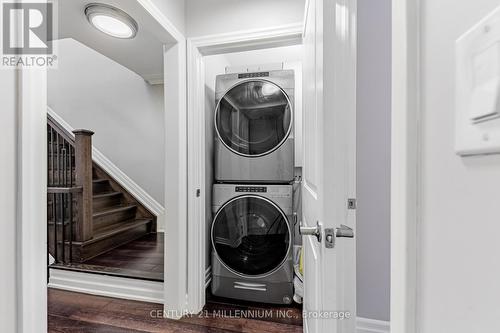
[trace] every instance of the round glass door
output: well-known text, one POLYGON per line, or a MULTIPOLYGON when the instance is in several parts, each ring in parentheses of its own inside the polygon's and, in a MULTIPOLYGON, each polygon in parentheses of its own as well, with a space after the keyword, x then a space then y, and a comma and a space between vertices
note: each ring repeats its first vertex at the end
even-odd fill
POLYGON ((292 122, 292 112, 289 99, 285 92, 276 85, 268 81, 260 80, 250 80, 237 85, 230 89, 222 98, 217 105, 215 122, 218 135, 226 147, 236 153, 244 156, 253 157, 261 156, 270 153, 278 148, 286 139, 290 133, 292 122))
POLYGON ((264 198, 255 196, 243 196, 234 199, 225 204, 216 215, 212 227, 212 244, 217 255, 227 268, 237 273, 250 276, 264 275, 280 267, 285 260, 290 246, 290 231, 286 217, 276 205, 264 198))

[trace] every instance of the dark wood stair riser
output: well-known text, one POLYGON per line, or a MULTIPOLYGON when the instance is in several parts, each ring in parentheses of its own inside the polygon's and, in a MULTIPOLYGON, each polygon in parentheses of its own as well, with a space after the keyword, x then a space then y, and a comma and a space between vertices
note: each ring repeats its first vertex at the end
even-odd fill
POLYGON ((119 206, 122 202, 123 195, 119 192, 113 192, 113 193, 102 195, 104 194, 98 195, 94 195, 93 202, 93 209, 94 213, 96 213, 104 210, 111 207, 115 206, 119 206))
MULTIPOLYGON (((113 249, 142 237, 147 234, 153 231, 153 222, 150 220, 143 223, 137 223, 137 225, 115 234, 109 237, 104 237, 83 243, 79 243, 75 242, 73 245, 72 258, 72 262, 81 263, 113 249)), ((69 259, 69 243, 65 242, 65 255, 67 262, 69 259)), ((59 259, 62 259, 62 245, 59 241, 58 250, 58 255, 59 259)))
POLYGON ((100 194, 113 191, 112 190, 110 184, 108 180, 94 180, 93 183, 93 195, 100 194))
POLYGON ((148 222, 150 223, 140 225, 132 229, 130 229, 117 235, 105 239, 87 246, 83 246, 82 251, 82 256, 83 260, 87 260, 97 256, 110 250, 135 240, 151 232, 152 232, 152 222, 148 222))
MULTIPOLYGON (((144 223, 137 223, 136 226, 129 228, 110 237, 105 237, 95 241, 91 241, 83 243, 73 242, 73 248, 70 261, 69 241, 65 241, 64 256, 66 262, 82 263, 83 262, 115 248, 128 243, 144 236, 152 231, 153 224, 152 220, 144 223)), ((63 255, 62 248, 61 229, 59 224, 58 229, 57 256, 59 261, 62 261, 63 255)), ((52 256, 55 257, 54 249, 55 245, 53 235, 49 237, 49 251, 52 256)), ((68 230, 64 231, 68 236, 68 230)))
POLYGON ((112 212, 107 211, 96 213, 94 213, 93 224, 94 222, 94 230, 97 231, 102 228, 117 222, 128 220, 135 218, 136 216, 137 206, 128 206, 126 207, 119 207, 113 208, 112 212))

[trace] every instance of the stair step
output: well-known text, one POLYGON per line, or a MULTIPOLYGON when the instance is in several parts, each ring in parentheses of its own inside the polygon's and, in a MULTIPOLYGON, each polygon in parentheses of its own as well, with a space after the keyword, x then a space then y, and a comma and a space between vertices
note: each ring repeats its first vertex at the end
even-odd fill
POLYGON ((150 219, 129 219, 131 220, 121 221, 104 227, 96 232, 93 239, 88 242, 98 241, 104 238, 110 237, 141 225, 147 224, 153 221, 150 219))
POLYGON ((112 191, 109 180, 105 179, 95 179, 97 180, 93 180, 93 194, 99 194, 108 193, 112 191))
POLYGON ((134 219, 136 215, 137 207, 136 205, 129 205, 127 206, 116 206, 93 214, 94 230, 98 230, 106 226, 111 225, 117 222, 129 220, 134 219))
POLYGON ((93 196, 93 206, 94 212, 99 212, 105 210, 105 208, 116 206, 120 205, 123 197, 123 194, 120 192, 108 192, 110 193, 106 193, 98 194, 93 196))
MULTIPOLYGON (((73 242, 73 251, 75 255, 73 259, 80 262, 90 259, 115 248, 135 240, 144 236, 152 231, 153 223, 152 219, 130 219, 132 220, 123 221, 105 227, 95 233, 93 239, 85 242, 73 242)), ((69 247, 68 242, 65 246, 69 247)))

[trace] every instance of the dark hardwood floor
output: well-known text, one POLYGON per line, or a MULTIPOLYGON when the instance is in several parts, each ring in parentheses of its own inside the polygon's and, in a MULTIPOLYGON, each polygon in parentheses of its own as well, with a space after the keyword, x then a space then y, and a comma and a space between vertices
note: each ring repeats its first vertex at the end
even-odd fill
POLYGON ((139 239, 126 244, 100 255, 81 264, 75 264, 68 266, 51 266, 57 268, 84 272, 99 273, 109 275, 158 281, 163 281, 164 269, 164 233, 151 233, 139 239))
POLYGON ((302 332, 301 308, 298 306, 286 307, 256 304, 247 302, 236 305, 232 301, 213 297, 209 297, 204 311, 200 315, 187 316, 177 321, 173 320, 154 318, 158 313, 162 314, 162 305, 157 304, 123 300, 63 291, 49 288, 48 297, 48 311, 49 333, 87 333, 102 332, 111 333, 120 332, 127 333, 131 332, 140 333, 152 332, 159 333, 176 333, 180 332, 193 333, 199 333, 203 332, 218 333, 244 332, 249 333, 297 333, 302 332))

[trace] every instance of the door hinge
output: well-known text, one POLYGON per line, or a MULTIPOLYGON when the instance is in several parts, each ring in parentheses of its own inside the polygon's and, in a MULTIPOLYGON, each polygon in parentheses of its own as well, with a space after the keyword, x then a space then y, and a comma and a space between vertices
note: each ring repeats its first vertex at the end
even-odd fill
POLYGON ((200 197, 201 193, 201 190, 200 189, 196 189, 196 197, 200 197))
POLYGON ((354 198, 349 198, 347 204, 348 209, 355 210, 357 207, 357 200, 354 198))

